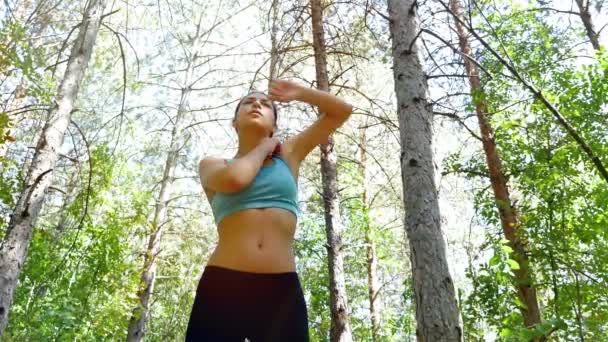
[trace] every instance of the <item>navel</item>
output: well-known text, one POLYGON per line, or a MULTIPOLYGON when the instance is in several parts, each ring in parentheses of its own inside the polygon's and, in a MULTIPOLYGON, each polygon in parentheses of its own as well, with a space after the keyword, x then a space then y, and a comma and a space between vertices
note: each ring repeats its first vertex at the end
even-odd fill
POLYGON ((264 246, 264 237, 263 232, 259 237, 257 241, 257 244, 258 250, 262 250, 264 246))

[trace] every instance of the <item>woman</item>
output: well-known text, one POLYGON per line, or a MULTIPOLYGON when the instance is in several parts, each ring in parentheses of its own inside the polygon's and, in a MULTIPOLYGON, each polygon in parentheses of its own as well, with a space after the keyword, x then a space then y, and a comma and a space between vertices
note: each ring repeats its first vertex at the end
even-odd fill
POLYGON ((308 321, 306 305, 296 270, 293 249, 293 242, 298 213, 297 182, 299 167, 303 159, 318 145, 327 141, 328 136, 346 121, 352 111, 352 107, 329 93, 304 87, 290 81, 276 80, 270 83, 269 95, 257 92, 247 95, 238 104, 232 124, 238 135, 238 151, 232 160, 209 157, 202 159, 199 166, 201 183, 213 210, 219 236, 219 243, 210 258, 199 283, 186 335, 186 341, 308 341, 308 321), (277 127, 277 112, 273 101, 288 102, 294 100, 318 106, 321 116, 310 126, 281 144, 272 136, 277 127))

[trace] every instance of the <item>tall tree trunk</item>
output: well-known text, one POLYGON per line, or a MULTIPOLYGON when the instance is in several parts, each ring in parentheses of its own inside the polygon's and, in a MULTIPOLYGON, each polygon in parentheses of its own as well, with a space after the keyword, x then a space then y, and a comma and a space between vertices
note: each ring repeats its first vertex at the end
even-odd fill
POLYGON ((380 341, 380 302, 378 299, 379 287, 380 289, 377 271, 377 264, 376 251, 374 237, 374 229, 369 220, 369 211, 367 191, 366 166, 367 162, 366 139, 366 128, 360 128, 360 172, 362 176, 362 204, 365 216, 364 221, 366 252, 368 283, 368 296, 370 308, 370 312, 372 336, 372 342, 380 341))
POLYGON ((579 15, 582 21, 586 31, 586 33, 594 49, 594 50, 598 50, 602 47, 599 42, 599 34, 595 30, 591 16, 589 10, 589 0, 576 0, 579 10, 579 15))
MULTIPOLYGON (((342 253, 342 234, 343 226, 340 215, 336 163, 337 156, 334 150, 333 137, 330 137, 327 143, 320 145, 321 157, 321 169, 323 189, 323 198, 326 228, 330 285, 331 330, 330 335, 330 341, 352 341, 352 333, 349 320, 349 313, 345 282, 344 267, 342 253)), ((314 52, 317 83, 318 89, 329 92, 329 85, 323 24, 322 6, 320 0, 310 0, 314 52)))
POLYGON ((278 62, 279 58, 277 37, 278 31, 278 27, 279 5, 278 0, 273 0, 271 7, 272 16, 271 33, 271 48, 269 69, 268 84, 269 88, 271 80, 275 79, 278 73, 278 62))
MULTIPOLYGON (((188 103, 192 88, 191 81, 198 56, 196 51, 194 57, 189 60, 186 70, 185 78, 174 124, 172 129, 169 149, 166 160, 157 200, 146 251, 144 258, 144 264, 140 280, 140 288, 138 292, 138 306, 133 310, 128 329, 127 341, 141 341, 145 334, 146 324, 149 318, 150 302, 153 293, 156 275, 157 261, 157 256, 160 250, 160 244, 164 226, 167 224, 167 216, 168 202, 172 193, 172 182, 178 156, 183 143, 182 132, 182 127, 185 115, 188 111, 188 103)), ((200 44, 200 34, 193 42, 192 46, 196 49, 200 44)))
POLYGON ((432 110, 427 99, 427 85, 415 41, 420 28, 417 13, 417 0, 388 0, 388 7, 393 50, 395 90, 397 98, 401 145, 401 162, 403 191, 405 210, 405 230, 409 241, 416 309, 417 328, 416 332, 418 341, 460 341, 462 333, 459 324, 459 313, 453 283, 446 258, 446 249, 441 230, 439 209, 434 174, 435 170, 432 148, 433 131, 432 124, 432 110))
POLYGON ((167 217, 167 211, 168 201, 172 192, 172 182, 173 174, 178 154, 181 129, 179 128, 185 111, 184 104, 190 92, 189 88, 182 90, 180 104, 171 135, 170 148, 166 159, 158 197, 156 203, 154 216, 152 221, 150 234, 148 239, 148 243, 144 259, 144 264, 140 280, 140 288, 138 292, 138 297, 139 301, 138 306, 133 310, 128 329, 127 341, 140 341, 144 338, 146 324, 149 316, 150 299, 152 295, 155 281, 157 262, 156 258, 159 252, 162 233, 167 217))
POLYGON ((73 45, 63 78, 54 102, 48 114, 47 120, 37 145, 33 159, 24 182, 25 186, 21 193, 9 223, 7 232, 0 248, 0 337, 8 322, 8 314, 21 269, 25 261, 29 244, 31 240, 34 223, 41 209, 47 190, 51 184, 53 172, 58 156, 58 152, 63 142, 64 134, 67 129, 73 107, 89 61, 101 22, 102 14, 106 4, 106 0, 90 0, 82 21, 77 38, 73 45))
MULTIPOLYGON (((518 220, 515 209, 510 198, 507 182, 502 168, 502 164, 494 138, 494 132, 488 119, 488 107, 480 81, 477 66, 468 59, 463 58, 467 75, 472 93, 477 94, 474 98, 477 117, 481 135, 483 147, 490 176, 491 185, 493 190, 495 202, 498 209, 502 228, 505 237, 513 250, 513 259, 519 263, 520 269, 514 270, 515 278, 515 284, 520 300, 527 307, 521 309, 525 325, 530 327, 542 322, 535 288, 527 254, 527 247, 520 237, 523 228, 518 220)), ((467 38, 467 30, 457 21, 456 26, 461 50, 464 55, 471 56, 472 51, 467 38)), ((459 0, 450 0, 450 6, 453 12, 464 20, 463 10, 459 0)))

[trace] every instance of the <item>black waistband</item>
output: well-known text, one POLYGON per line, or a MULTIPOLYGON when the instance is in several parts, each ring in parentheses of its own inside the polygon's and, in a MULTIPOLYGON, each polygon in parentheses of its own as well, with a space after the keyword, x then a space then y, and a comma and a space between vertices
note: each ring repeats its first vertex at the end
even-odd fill
POLYGON ((204 274, 209 274, 209 273, 225 275, 226 276, 244 277, 265 278, 275 278, 290 277, 297 276, 297 272, 293 271, 289 272, 263 273, 245 271, 232 269, 220 266, 212 265, 207 265, 204 270, 204 274))

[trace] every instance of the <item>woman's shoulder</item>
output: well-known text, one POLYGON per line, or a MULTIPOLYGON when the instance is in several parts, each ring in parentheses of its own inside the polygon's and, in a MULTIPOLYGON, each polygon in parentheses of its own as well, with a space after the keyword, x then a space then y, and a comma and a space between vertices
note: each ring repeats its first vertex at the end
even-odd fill
POLYGON ((224 157, 208 156, 203 156, 199 161, 199 175, 201 180, 201 184, 210 204, 215 196, 215 191, 210 189, 205 186, 203 181, 204 175, 213 172, 224 165, 226 165, 233 159, 222 158, 224 157))
POLYGON ((206 157, 202 157, 199 161, 199 167, 203 167, 208 166, 222 164, 227 164, 232 161, 232 159, 220 157, 212 156, 204 156, 206 157))

